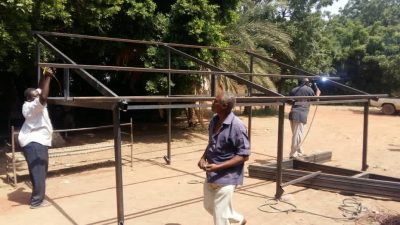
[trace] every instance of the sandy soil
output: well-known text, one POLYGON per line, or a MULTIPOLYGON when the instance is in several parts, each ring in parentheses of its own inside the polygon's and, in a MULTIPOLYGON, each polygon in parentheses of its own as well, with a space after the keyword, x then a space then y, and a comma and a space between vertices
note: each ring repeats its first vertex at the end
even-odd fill
MULTIPOLYGON (((124 189, 124 204, 125 224, 156 225, 197 225, 212 224, 212 219, 202 207, 202 184, 205 174, 195 166, 207 143, 205 131, 177 128, 173 129, 172 156, 172 165, 166 165, 163 159, 167 149, 165 128, 141 127, 137 126, 135 130, 133 164, 131 168, 129 149, 124 149, 124 165, 123 169, 124 189)), ((6 184, 4 172, 0 173, 0 224, 92 224, 117 224, 117 215, 114 167, 110 166, 74 171, 70 173, 58 173, 47 180, 47 198, 53 206, 33 210, 29 209, 28 200, 31 190, 27 182, 21 182, 15 187, 6 184)), ((348 196, 333 192, 310 189, 296 186, 286 187, 284 198, 289 204, 280 201, 275 207, 281 210, 291 209, 296 211, 285 213, 274 210, 269 206, 275 203, 272 199, 275 194, 275 182, 246 177, 244 186, 238 189, 234 197, 236 209, 245 215, 250 225, 284 224, 289 225, 375 224, 367 220, 340 220, 332 218, 344 219, 344 211, 339 208, 345 202, 357 203, 363 210, 360 216, 374 212, 377 216, 382 210, 394 214, 400 212, 400 202, 380 198, 360 196, 348 196)), ((307 154, 325 151, 332 151, 332 161, 325 164, 346 168, 361 170, 363 122, 362 107, 328 106, 319 106, 307 137, 303 145, 307 154)), ((400 151, 400 138, 399 133, 400 115, 386 116, 371 108, 369 123, 368 163, 370 172, 389 176, 400 177, 400 166, 398 162, 400 151)), ((255 117, 252 123, 252 156, 247 164, 273 162, 276 158, 278 117, 255 117)), ((285 127, 284 155, 288 157, 291 137, 289 124, 286 119, 285 127)), ((314 105, 311 110, 309 120, 311 121, 315 110, 314 105)), ((355 204, 351 204, 348 210, 356 210, 355 204)), ((246 124, 248 118, 242 117, 246 124)), ((88 154, 81 157, 92 157, 88 154)))

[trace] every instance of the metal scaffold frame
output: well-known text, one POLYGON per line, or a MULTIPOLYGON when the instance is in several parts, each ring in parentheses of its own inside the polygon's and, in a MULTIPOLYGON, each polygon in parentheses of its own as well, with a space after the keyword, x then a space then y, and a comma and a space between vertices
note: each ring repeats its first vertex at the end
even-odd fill
POLYGON ((370 94, 336 82, 334 78, 328 78, 327 82, 336 87, 354 94, 350 95, 310 96, 285 96, 253 82, 253 76, 262 76, 288 78, 309 78, 318 79, 322 77, 274 60, 255 52, 237 48, 221 48, 217 47, 192 45, 116 38, 54 32, 32 31, 37 41, 36 51, 38 79, 40 75, 40 68, 45 66, 64 69, 63 86, 63 97, 49 97, 48 103, 54 104, 90 108, 111 110, 113 115, 115 163, 118 224, 124 224, 123 192, 121 146, 120 111, 131 110, 156 109, 168 109, 168 127, 167 154, 164 158, 167 164, 171 164, 171 109, 178 108, 210 107, 210 104, 198 104, 194 102, 212 101, 216 94, 216 76, 225 76, 239 83, 247 86, 249 95, 245 97, 237 97, 238 106, 250 106, 248 125, 250 139, 251 138, 252 106, 279 105, 279 111, 276 174, 276 198, 280 198, 283 192, 282 187, 288 183, 282 184, 282 174, 285 103, 306 100, 311 104, 358 103, 364 103, 364 112, 362 158, 362 164, 361 168, 365 171, 368 167, 367 160, 368 122, 369 100, 388 96, 384 94, 370 94), (150 68, 92 65, 84 65, 76 63, 50 42, 45 36, 72 38, 125 43, 132 44, 154 45, 167 49, 168 68, 150 68), (119 96, 90 74, 88 70, 123 71, 150 73, 161 73, 168 75, 168 96, 119 96), (241 52, 249 55, 249 73, 243 73, 226 71, 218 67, 186 53, 176 48, 185 48, 208 49, 220 51, 232 51, 241 52), (177 96, 171 95, 171 74, 179 74, 183 75, 198 74, 211 76, 211 96, 177 96), (71 70, 77 74, 103 95, 101 96, 70 96, 69 83, 71 70), (253 72, 254 59, 262 60, 295 71, 303 75, 259 74, 253 72), (171 53, 196 63, 209 70, 206 71, 196 70, 180 70, 171 68, 171 53), (65 63, 57 63, 41 62, 41 45, 45 46, 65 63), (253 89, 263 94, 254 94, 253 89), (249 77, 248 80, 242 77, 249 77))

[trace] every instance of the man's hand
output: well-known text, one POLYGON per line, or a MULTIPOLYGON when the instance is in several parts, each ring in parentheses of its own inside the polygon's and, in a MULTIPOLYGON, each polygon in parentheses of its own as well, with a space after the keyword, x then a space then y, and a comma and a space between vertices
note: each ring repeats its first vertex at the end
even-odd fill
POLYGON ((198 167, 203 170, 206 170, 207 163, 205 159, 203 158, 202 157, 198 163, 198 167))
POLYGON ((217 164, 207 164, 205 167, 205 171, 209 172, 213 172, 219 170, 219 165, 217 164))
POLYGON ((43 74, 46 78, 46 76, 50 77, 54 76, 54 73, 52 69, 48 67, 43 67, 43 74))

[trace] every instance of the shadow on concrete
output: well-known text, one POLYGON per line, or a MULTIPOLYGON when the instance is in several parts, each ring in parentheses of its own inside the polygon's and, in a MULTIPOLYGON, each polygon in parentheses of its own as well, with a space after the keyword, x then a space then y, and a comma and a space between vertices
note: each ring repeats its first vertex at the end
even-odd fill
POLYGON ((19 204, 25 205, 29 205, 29 200, 31 196, 31 194, 30 190, 26 192, 24 187, 19 187, 12 192, 7 194, 9 202, 10 201, 11 201, 15 202, 19 204))

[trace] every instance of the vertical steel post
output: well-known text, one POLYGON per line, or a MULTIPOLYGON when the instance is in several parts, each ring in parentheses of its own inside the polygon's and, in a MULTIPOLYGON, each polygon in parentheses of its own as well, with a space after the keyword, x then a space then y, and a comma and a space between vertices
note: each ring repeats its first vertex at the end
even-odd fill
POLYGON ((70 89, 70 84, 69 86, 70 82, 69 83, 70 79, 70 70, 65 68, 64 69, 64 74, 63 78, 64 88, 64 99, 67 100, 70 95, 69 93, 70 89))
POLYGON ((362 171, 366 171, 368 168, 367 160, 368 140, 368 122, 369 108, 370 100, 368 100, 368 101, 364 103, 364 111, 363 130, 363 144, 362 163, 362 171))
POLYGON ((41 74, 41 70, 39 64, 41 62, 40 57, 41 59, 41 52, 40 43, 37 39, 36 41, 36 58, 37 74, 37 84, 39 85, 41 74))
MULTIPOLYGON (((171 163, 171 138, 172 128, 171 130, 172 124, 172 118, 171 120, 172 109, 170 108, 169 107, 167 112, 168 120, 168 134, 167 151, 167 155, 165 160, 169 166, 171 163)), ((168 76, 168 98, 171 94, 171 74, 169 71, 168 76)), ((168 55, 168 69, 171 69, 171 56, 170 49, 167 49, 168 55)))
POLYGON ((124 218, 123 195, 123 191, 122 168, 122 164, 121 143, 121 139, 120 116, 120 112, 119 105, 115 104, 113 108, 113 117, 114 141, 115 157, 115 161, 116 183, 116 189, 117 203, 117 207, 118 225, 123 225, 124 223, 124 218))
POLYGON ((131 168, 133 168, 133 121, 131 116, 130 121, 130 131, 131 147, 131 168))
POLYGON ((12 147, 11 145, 12 151, 12 163, 13 171, 14 185, 18 184, 17 183, 16 167, 15 150, 15 133, 14 135, 15 129, 13 125, 11 128, 11 143, 12 147))
POLYGON ((283 151, 283 143, 284 137, 283 139, 284 133, 284 121, 285 103, 283 102, 279 107, 279 114, 278 129, 278 133, 277 154, 277 164, 276 185, 276 190, 275 199, 280 199, 284 191, 283 192, 282 185, 282 171, 283 151))
MULTIPOLYGON (((252 119, 252 106, 246 106, 244 107, 249 107, 248 114, 248 137, 251 144, 251 137, 252 119)), ((252 55, 250 55, 250 63, 249 72, 252 73, 253 73, 253 66, 254 56, 252 55)), ((248 86, 248 96, 252 96, 252 87, 250 86, 248 86)), ((253 77, 254 76, 250 75, 249 79, 252 83, 253 81, 253 77)))
POLYGON ((212 74, 210 75, 211 77, 211 83, 210 81, 211 89, 211 97, 215 97, 216 95, 216 74, 212 74))

